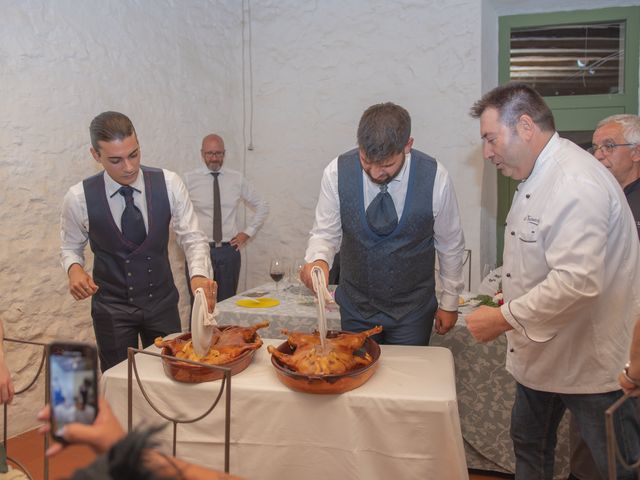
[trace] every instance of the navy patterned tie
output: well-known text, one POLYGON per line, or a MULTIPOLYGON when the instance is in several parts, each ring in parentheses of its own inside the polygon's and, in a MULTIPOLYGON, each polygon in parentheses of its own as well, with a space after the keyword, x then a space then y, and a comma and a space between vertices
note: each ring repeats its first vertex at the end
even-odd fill
POLYGON ((130 186, 124 186, 119 189, 119 193, 124 197, 126 205, 121 218, 121 227, 123 235, 126 239, 135 244, 138 245, 142 244, 146 237, 146 231, 142 214, 138 208, 134 203, 133 198, 133 188, 130 186))
POLYGON ((397 227, 398 219, 393 199, 387 190, 387 183, 380 186, 380 191, 369 205, 366 211, 366 215, 369 226, 375 233, 381 236, 387 236, 397 227))

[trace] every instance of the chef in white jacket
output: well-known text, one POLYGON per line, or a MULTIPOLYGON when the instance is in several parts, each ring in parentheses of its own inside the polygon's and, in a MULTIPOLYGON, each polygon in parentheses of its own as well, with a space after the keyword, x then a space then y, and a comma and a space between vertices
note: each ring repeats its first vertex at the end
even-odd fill
MULTIPOLYGON (((512 413, 511 432, 516 460, 516 479, 552 479, 557 427, 566 408, 571 411, 602 475, 607 475, 607 455, 604 411, 623 395, 616 377, 628 358, 628 346, 634 322, 640 312, 640 249, 634 222, 623 192, 612 175, 594 158, 575 144, 558 136, 551 111, 536 91, 523 84, 510 84, 493 89, 473 106, 471 115, 480 119, 483 154, 504 175, 521 182, 515 194, 505 227, 503 286, 505 304, 500 307, 480 307, 467 317, 468 328, 478 341, 487 342, 506 332, 508 343, 506 367, 516 380, 516 396, 512 413)), ((636 460, 640 455, 638 414, 632 402, 626 402, 620 412, 616 434, 626 460, 636 460)), ((617 466, 618 478, 635 478, 635 474, 617 466)))

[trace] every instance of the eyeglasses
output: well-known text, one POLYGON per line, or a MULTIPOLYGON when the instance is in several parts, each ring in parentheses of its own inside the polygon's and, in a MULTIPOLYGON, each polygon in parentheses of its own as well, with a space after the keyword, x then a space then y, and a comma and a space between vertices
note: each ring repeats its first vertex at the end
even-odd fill
POLYGON ((629 146, 634 146, 637 144, 631 143, 616 144, 614 143, 606 143, 602 145, 593 144, 590 148, 586 149, 589 153, 594 154, 599 150, 602 149, 603 154, 608 155, 612 154, 616 147, 629 146))
POLYGON ((225 156, 225 150, 221 151, 207 151, 203 152, 203 155, 206 157, 212 157, 221 158, 225 156))

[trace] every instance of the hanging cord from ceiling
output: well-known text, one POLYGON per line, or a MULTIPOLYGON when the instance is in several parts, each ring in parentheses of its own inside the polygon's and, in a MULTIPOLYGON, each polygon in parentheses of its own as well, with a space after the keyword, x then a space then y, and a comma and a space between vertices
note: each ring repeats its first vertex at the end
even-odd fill
MULTIPOLYGON (((242 170, 243 176, 247 176, 247 152, 254 150, 253 141, 253 83, 252 50, 251 9, 251 0, 242 0, 242 120, 243 142, 242 170)), ((245 247, 243 267, 242 290, 245 290, 247 285, 247 276, 249 261, 249 249, 245 247)), ((246 226, 247 220, 247 208, 243 204, 242 213, 242 221, 244 226, 246 226)))
POLYGON ((253 77, 252 44, 251 5, 251 0, 243 0, 243 16, 242 23, 243 27, 242 44, 242 79, 243 101, 243 126, 244 144, 245 150, 253 151, 253 77), (248 143, 247 140, 247 129, 248 131, 248 143), (248 110, 248 120, 247 117, 247 108, 248 110))

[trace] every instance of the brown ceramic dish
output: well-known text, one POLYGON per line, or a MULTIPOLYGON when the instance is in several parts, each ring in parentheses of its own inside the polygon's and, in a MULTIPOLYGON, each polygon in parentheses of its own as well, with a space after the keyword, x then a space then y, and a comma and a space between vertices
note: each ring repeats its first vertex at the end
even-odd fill
MULTIPOLYGON (((271 361, 281 382, 293 390, 305 393, 324 394, 340 394, 357 388, 367 382, 378 368, 378 362, 381 352, 379 345, 372 338, 367 338, 363 346, 372 358, 372 363, 366 366, 357 368, 346 373, 333 375, 306 375, 294 371, 280 362, 272 354, 271 361)), ((290 355, 294 351, 286 340, 276 348, 281 352, 290 355)), ((327 336, 334 336, 342 332, 330 331, 327 336)))
MULTIPOLYGON (((223 370, 208 368, 204 366, 189 364, 176 359, 162 358, 163 368, 167 376, 177 381, 187 383, 198 383, 212 381, 222 378, 224 375, 223 370)), ((244 370, 251 363, 255 350, 250 350, 241 354, 230 362, 219 365, 231 369, 231 374, 234 375, 244 370)), ((175 338, 186 340, 191 339, 191 333, 185 333, 175 338)), ((164 355, 171 355, 171 350, 167 347, 163 347, 161 353, 164 355)), ((219 327, 223 329, 227 327, 219 327)))

